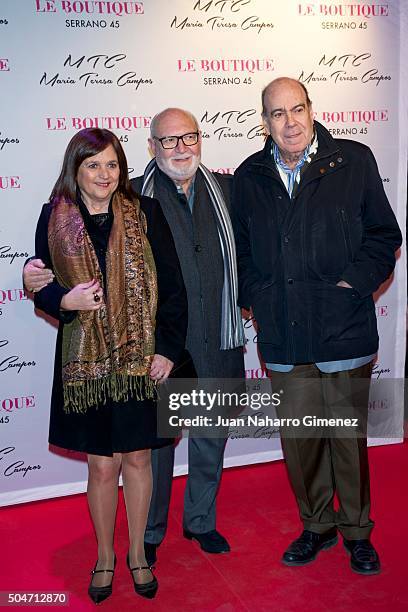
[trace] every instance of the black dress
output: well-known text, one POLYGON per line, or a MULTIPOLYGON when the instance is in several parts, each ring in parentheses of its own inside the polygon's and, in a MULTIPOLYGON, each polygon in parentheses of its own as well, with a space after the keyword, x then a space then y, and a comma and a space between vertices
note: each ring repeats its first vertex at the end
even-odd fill
MULTIPOLYGON (((77 314, 60 310, 61 298, 68 292, 55 281, 35 295, 35 305, 59 321, 55 358, 51 405, 49 436, 50 444, 67 449, 111 457, 114 452, 129 452, 140 449, 161 447, 173 443, 172 439, 157 437, 156 403, 151 400, 137 400, 132 398, 127 401, 119 402, 108 400, 106 404, 90 408, 84 413, 65 412, 63 408, 62 367, 62 333, 64 322, 68 322, 77 314)), ((177 364, 183 352, 187 325, 187 304, 184 285, 172 236, 159 204, 156 200, 140 196, 141 207, 147 218, 147 236, 153 252, 158 275, 158 303, 155 338, 156 342, 155 352, 168 358, 177 364)), ((106 253, 113 216, 111 205, 107 214, 91 216, 79 197, 78 202, 85 226, 93 243, 104 279, 106 268, 106 253)), ((42 259, 46 265, 52 269, 48 244, 48 222, 52 208, 52 204, 44 204, 38 223, 36 234, 36 256, 42 259)))

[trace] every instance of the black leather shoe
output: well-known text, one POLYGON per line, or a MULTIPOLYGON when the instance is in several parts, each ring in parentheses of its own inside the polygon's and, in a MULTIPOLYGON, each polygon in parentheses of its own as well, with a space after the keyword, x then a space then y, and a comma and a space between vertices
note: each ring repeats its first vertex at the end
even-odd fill
POLYGON ((300 537, 291 543, 282 558, 282 562, 288 566, 302 566, 314 560, 321 550, 325 550, 335 545, 338 541, 336 528, 334 528, 324 533, 320 534, 306 530, 304 530, 300 537))
POLYGON ((149 566, 151 566, 155 564, 157 560, 157 549, 159 545, 160 544, 157 544, 149 543, 145 541, 144 544, 144 548, 146 561, 149 566))
POLYGON ((230 547, 227 541, 218 531, 214 530, 204 533, 194 533, 184 529, 183 532, 184 537, 190 540, 195 539, 199 544, 202 550, 209 553, 225 553, 230 551, 230 547))
POLYGON ((158 588, 158 582, 156 578, 153 574, 154 567, 149 565, 132 567, 130 565, 129 556, 128 552, 126 562, 132 577, 135 592, 139 595, 146 598, 150 599, 154 598, 157 592, 158 588), (149 570, 152 576, 152 580, 146 583, 137 583, 134 576, 133 572, 141 570, 149 570))
POLYGON ((347 551, 350 555, 350 563, 352 570, 360 574, 369 575, 374 575, 380 573, 381 570, 379 557, 374 547, 368 539, 364 539, 350 540, 344 539, 344 545, 347 551))
MULTIPOLYGON (((97 570, 96 569, 98 562, 98 560, 93 571, 91 571, 91 581, 88 590, 88 594, 95 604, 99 604, 106 599, 112 594, 112 586, 114 573, 114 569, 103 569, 97 570), (113 574, 111 580, 109 584, 104 586, 94 586, 92 583, 93 576, 98 573, 104 573, 104 572, 113 574)), ((116 563, 116 556, 114 562, 114 567, 115 569, 116 563)))

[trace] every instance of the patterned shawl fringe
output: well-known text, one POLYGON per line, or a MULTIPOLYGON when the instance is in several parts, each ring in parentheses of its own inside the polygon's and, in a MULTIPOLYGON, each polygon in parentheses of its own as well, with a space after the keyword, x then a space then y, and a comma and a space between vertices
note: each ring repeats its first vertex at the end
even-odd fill
POLYGON ((141 376, 130 376, 126 374, 114 373, 110 375, 97 380, 91 379, 68 384, 64 384, 64 409, 66 413, 72 412, 81 413, 85 413, 89 407, 97 407, 105 404, 108 398, 116 402, 123 401, 128 401, 130 397, 137 400, 148 399, 157 400, 157 389, 155 383, 148 374, 141 376))
MULTIPOLYGON (((62 345, 62 376, 65 412, 84 412, 89 408, 104 404, 110 398, 115 401, 125 401, 132 397, 136 399, 155 398, 154 384, 148 376, 154 353, 154 339, 157 298, 157 278, 153 255, 146 234, 145 219, 138 200, 129 201, 117 192, 112 199, 113 222, 106 255, 106 268, 107 286, 105 294, 106 303, 101 310, 92 312, 80 311, 72 322, 64 325, 62 345)), ((97 279, 103 287, 104 282, 93 244, 86 229, 79 206, 62 199, 55 203, 50 217, 48 229, 48 241, 56 279, 60 285, 69 289, 92 278, 97 279)))

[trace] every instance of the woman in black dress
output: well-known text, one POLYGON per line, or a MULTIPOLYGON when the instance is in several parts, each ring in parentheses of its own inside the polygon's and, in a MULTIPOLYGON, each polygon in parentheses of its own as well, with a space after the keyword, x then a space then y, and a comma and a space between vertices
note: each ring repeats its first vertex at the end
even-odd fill
MULTIPOLYGON (((137 594, 152 598, 157 590, 157 582, 146 562, 144 551, 144 535, 152 488, 150 450, 172 442, 157 437, 155 385, 165 380, 182 353, 186 334, 187 306, 184 286, 172 237, 158 202, 135 194, 130 187, 126 158, 119 140, 111 131, 94 128, 81 130, 71 140, 66 150, 61 173, 52 191, 49 202, 43 206, 36 230, 36 254, 54 274, 54 281, 35 294, 35 305, 59 320, 51 406, 49 442, 61 448, 87 452, 89 470, 87 494, 98 545, 98 556, 88 593, 96 604, 111 594, 114 568, 116 561, 113 545, 119 474, 121 469, 129 530, 129 551, 127 561, 137 594)), ((25 283, 30 287, 30 278, 25 276, 25 283)))

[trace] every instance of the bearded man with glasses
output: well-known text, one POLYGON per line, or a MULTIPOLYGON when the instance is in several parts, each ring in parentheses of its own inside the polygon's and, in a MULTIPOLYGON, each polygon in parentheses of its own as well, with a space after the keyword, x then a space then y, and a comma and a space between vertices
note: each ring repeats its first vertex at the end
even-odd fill
MULTIPOLYGON (((144 175, 131 181, 135 191, 158 199, 171 229, 180 262, 188 300, 188 327, 186 347, 191 355, 199 378, 244 378, 243 335, 240 312, 237 306, 237 283, 234 240, 229 216, 232 176, 210 172, 201 162, 201 150, 202 136, 196 119, 189 111, 169 107, 156 115, 151 122, 149 144, 154 157, 146 167, 144 175)), ((188 441, 188 477, 185 491, 183 524, 185 537, 196 540, 207 553, 222 553, 230 551, 229 543, 216 529, 216 498, 222 473, 225 438, 198 438, 190 437, 188 441)), ((156 559, 156 549, 164 537, 166 529, 174 461, 174 446, 152 451, 153 492, 145 539, 146 559, 150 562, 156 559)))

